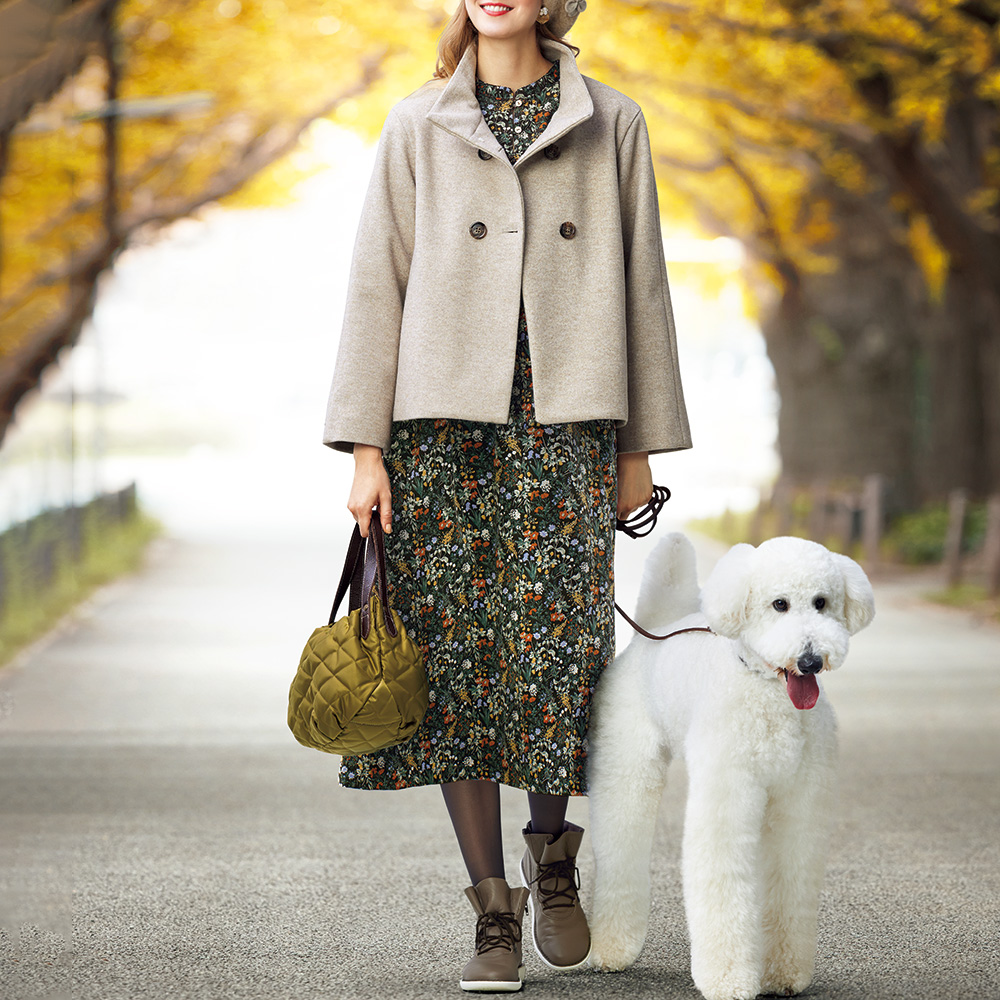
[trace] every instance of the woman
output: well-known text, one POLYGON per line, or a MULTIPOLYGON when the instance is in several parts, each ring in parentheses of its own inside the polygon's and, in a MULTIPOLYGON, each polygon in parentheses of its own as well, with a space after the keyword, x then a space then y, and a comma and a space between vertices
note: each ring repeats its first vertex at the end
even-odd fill
POLYGON ((348 506, 366 536, 374 506, 385 530, 392 603, 424 652, 432 705, 413 739, 388 751, 343 759, 340 778, 349 787, 377 789, 440 783, 472 884, 466 891, 477 915, 475 953, 460 977, 465 990, 518 990, 522 984, 521 920, 529 904, 535 951, 550 968, 573 969, 586 964, 591 939, 577 893, 575 859, 584 830, 564 820, 569 794, 585 794, 586 735, 591 694, 614 650, 613 555, 615 521, 649 501, 653 489, 647 454, 691 446, 679 378, 647 130, 636 103, 579 73, 573 48, 561 40, 586 4, 580 0, 463 0, 441 39, 436 78, 396 105, 387 118, 358 234, 324 441, 356 457, 348 506), (527 790, 530 815, 518 889, 506 883, 500 828, 500 783, 527 790))

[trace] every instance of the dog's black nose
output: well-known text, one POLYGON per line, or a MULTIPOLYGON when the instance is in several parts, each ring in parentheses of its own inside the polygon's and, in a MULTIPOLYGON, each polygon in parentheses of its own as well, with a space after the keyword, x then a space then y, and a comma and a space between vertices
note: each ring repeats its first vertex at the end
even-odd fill
POLYGON ((797 665, 798 671, 802 674, 814 674, 820 672, 823 667, 823 659, 808 649, 797 659, 797 665))

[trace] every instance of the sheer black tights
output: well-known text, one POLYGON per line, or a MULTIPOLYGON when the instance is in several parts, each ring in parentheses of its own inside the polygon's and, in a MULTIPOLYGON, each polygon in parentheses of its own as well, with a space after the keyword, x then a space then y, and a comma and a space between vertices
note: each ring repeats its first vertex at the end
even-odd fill
MULTIPOLYGON (((505 877, 500 818, 500 804, 499 787, 496 783, 483 780, 462 780, 441 785, 445 801, 471 881, 473 885, 489 877, 505 877)), ((532 832, 554 835, 562 832, 568 800, 567 795, 552 795, 528 792, 528 798, 532 832)))
POLYGON ((443 794, 467 869, 473 886, 487 877, 505 877, 500 824, 499 786, 493 782, 478 780, 464 780, 441 785, 443 794))

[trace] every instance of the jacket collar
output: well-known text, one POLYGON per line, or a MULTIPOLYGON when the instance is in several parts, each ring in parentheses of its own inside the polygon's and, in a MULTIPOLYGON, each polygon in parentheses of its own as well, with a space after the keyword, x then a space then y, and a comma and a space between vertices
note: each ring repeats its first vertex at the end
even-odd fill
MULTIPOLYGON (((476 45, 469 45, 447 83, 426 117, 440 127, 492 155, 506 159, 506 155, 485 120, 475 94, 477 55, 476 45)), ((593 115, 593 101, 571 51, 567 46, 542 38, 540 43, 543 54, 551 60, 560 62, 560 103, 543 132, 518 160, 517 166, 573 128, 593 115)))

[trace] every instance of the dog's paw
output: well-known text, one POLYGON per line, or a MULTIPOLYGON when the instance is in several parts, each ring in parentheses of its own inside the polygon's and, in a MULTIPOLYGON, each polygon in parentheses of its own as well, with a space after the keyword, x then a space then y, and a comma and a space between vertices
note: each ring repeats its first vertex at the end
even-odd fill
POLYGON ((754 977, 745 977, 737 974, 730 973, 713 977, 699 978, 695 984, 706 1000, 754 1000, 761 991, 759 981, 754 977))
POLYGON ((808 987, 811 980, 810 976, 789 977, 767 979, 761 986, 761 994, 765 996, 773 996, 786 997, 795 996, 801 993, 808 987))
POLYGON ((642 942, 636 945, 621 941, 617 941, 607 938, 593 940, 589 960, 589 966, 597 971, 608 972, 615 972, 622 971, 634 964, 641 950, 642 942))

